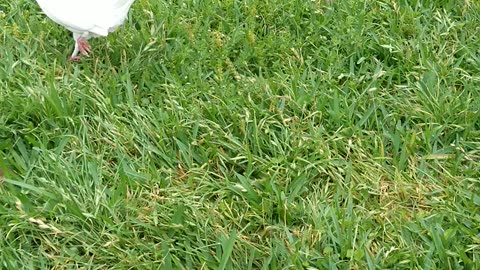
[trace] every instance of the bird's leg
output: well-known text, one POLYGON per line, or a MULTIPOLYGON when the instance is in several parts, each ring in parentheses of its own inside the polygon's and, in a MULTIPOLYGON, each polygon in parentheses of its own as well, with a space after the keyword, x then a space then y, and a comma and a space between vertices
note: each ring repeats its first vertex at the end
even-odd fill
POLYGON ((78 37, 75 41, 75 47, 73 52, 69 60, 72 61, 78 61, 81 59, 78 55, 79 52, 86 56, 90 51, 90 46, 88 42, 83 38, 82 37, 78 37))
POLYGON ((91 48, 88 42, 83 38, 81 37, 77 39, 78 48, 80 52, 81 53, 86 56, 87 56, 90 51, 91 48))

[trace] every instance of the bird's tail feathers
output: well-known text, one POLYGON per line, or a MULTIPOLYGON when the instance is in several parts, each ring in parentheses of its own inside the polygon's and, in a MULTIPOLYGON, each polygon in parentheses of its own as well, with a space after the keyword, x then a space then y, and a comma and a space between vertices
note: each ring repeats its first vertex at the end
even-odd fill
POLYGON ((133 3, 136 0, 113 0, 114 2, 114 6, 113 4, 114 10, 114 18, 118 18, 117 19, 109 30, 109 32, 113 32, 119 26, 123 23, 127 16, 130 8, 133 3))

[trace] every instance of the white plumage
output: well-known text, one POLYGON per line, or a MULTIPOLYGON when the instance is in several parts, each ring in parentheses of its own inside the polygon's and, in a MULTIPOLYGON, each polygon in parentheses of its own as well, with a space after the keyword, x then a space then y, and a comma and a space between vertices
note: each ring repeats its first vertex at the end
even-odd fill
POLYGON ((40 7, 47 16, 55 22, 63 26, 72 32, 75 43, 75 47, 70 60, 79 60, 78 53, 80 53, 87 56, 90 50, 90 46, 87 41, 89 38, 102 36, 106 37, 108 33, 112 32, 125 21, 131 6, 135 0, 36 0, 40 7))

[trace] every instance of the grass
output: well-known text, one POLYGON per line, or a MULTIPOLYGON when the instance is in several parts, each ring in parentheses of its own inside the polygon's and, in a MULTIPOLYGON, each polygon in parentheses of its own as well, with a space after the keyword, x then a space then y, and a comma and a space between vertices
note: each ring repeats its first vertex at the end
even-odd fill
POLYGON ((2 269, 324 269, 480 269, 480 259, 480 3, 474 0, 339 0, 328 3, 318 0, 135 1, 127 24, 106 39, 92 40, 93 54, 76 64, 66 61, 74 45, 69 32, 45 18, 34 1, 0 1, 0 171, 0 264, 2 269))

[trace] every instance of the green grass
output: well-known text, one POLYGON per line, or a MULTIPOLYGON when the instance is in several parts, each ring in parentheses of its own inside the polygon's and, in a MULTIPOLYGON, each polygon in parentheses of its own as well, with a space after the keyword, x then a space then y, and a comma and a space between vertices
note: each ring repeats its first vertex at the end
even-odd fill
POLYGON ((69 32, 44 17, 34 0, 0 1, 0 128, 0 251, 0 269, 348 269, 480 269, 480 2, 469 0, 336 0, 329 4, 319 0, 235 0, 135 1, 127 24, 106 39, 92 39, 93 53, 78 64, 67 61, 74 44, 69 32))

